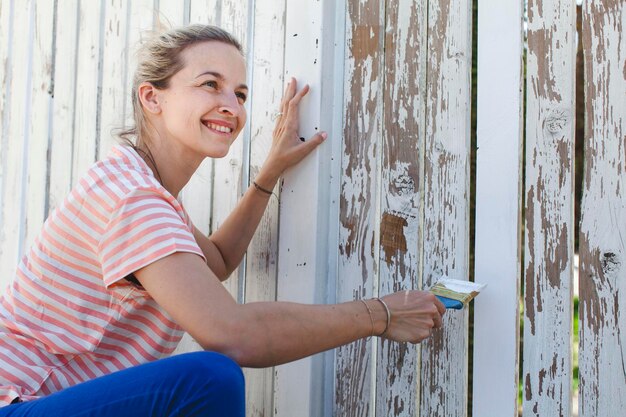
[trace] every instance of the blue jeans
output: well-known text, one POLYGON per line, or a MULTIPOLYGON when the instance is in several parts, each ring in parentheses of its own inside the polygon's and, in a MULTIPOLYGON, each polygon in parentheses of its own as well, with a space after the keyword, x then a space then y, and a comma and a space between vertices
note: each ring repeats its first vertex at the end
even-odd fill
POLYGON ((238 365, 224 355, 210 352, 194 352, 175 356, 120 371, 73 386, 40 399, 15 404, 0 408, 0 417, 96 417, 100 416, 113 417, 172 417, 176 416, 185 417, 199 416, 214 417, 245 417, 245 401, 243 373, 238 365))

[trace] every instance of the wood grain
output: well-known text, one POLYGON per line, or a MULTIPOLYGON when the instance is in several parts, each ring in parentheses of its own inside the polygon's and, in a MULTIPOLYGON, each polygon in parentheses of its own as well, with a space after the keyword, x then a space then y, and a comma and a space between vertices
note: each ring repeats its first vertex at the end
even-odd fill
POLYGON ((573 177, 574 125, 575 17, 575 5, 570 1, 552 2, 537 0, 529 2, 528 17, 527 107, 526 132, 526 230, 523 380, 524 387, 523 408, 525 413, 536 415, 571 416, 572 357, 571 352, 573 249, 573 177))
MULTIPOLYGON (((340 202, 339 257, 337 291, 337 302, 374 297, 377 291, 379 228, 376 216, 379 202, 380 160, 380 139, 382 132, 382 114, 384 78, 383 67, 383 38, 385 34, 384 2, 377 0, 352 0, 347 3, 346 30, 346 61, 344 77, 344 138, 342 154, 340 202)), ((363 339, 336 349, 335 415, 355 417, 373 415, 375 359, 371 341, 363 339)))
POLYGON ((626 5, 623 1, 612 0, 601 2, 585 2, 583 6, 583 42, 585 57, 586 96, 585 135, 585 172, 583 183, 582 219, 580 229, 580 344, 579 356, 580 376, 580 415, 584 417, 605 417, 623 414, 626 404, 626 150, 626 45, 623 38, 626 27, 626 5))
POLYGON ((25 150, 25 138, 29 129, 27 124, 30 106, 32 82, 31 73, 32 65, 31 58, 34 33, 34 6, 32 1, 12 3, 12 17, 11 52, 7 68, 7 85, 9 99, 4 108, 4 118, 3 135, 6 135, 3 142, 2 169, 4 175, 1 200, 2 204, 1 208, 2 230, 0 236, 0 275, 6 284, 11 281, 23 249, 25 221, 24 203, 27 179, 24 167, 26 161, 25 150))
MULTIPOLYGON (((428 20, 428 53, 425 167, 424 254, 423 286, 429 288, 444 275, 455 279, 468 280, 469 270, 469 192, 470 121, 471 39, 471 1, 445 1, 429 2, 428 20)), ((467 310, 449 312, 445 315, 442 329, 433 333, 432 337, 422 343, 422 360, 420 396, 420 415, 431 415, 457 417, 467 415, 467 328, 468 323, 467 310)))
MULTIPOLYGON (((254 26, 251 36, 253 40, 248 71, 252 73, 250 86, 252 92, 249 103, 250 154, 248 183, 254 180, 262 166, 271 148, 275 123, 274 113, 279 107, 283 90, 284 55, 285 41, 285 3, 272 0, 256 0, 250 13, 254 13, 254 26)), ((270 197, 267 208, 248 249, 246 257, 244 299, 246 303, 261 301, 276 301, 278 257, 279 209, 279 190, 276 186, 275 195, 270 197)), ((274 414, 274 368, 245 370, 247 385, 246 395, 247 413, 250 417, 270 416, 274 414)))
MULTIPOLYGON (((381 198, 380 219, 379 294, 382 295, 401 290, 421 288, 421 263, 423 214, 426 59, 426 35, 427 9, 425 3, 409 0, 395 1, 387 1, 384 46, 385 73, 383 95, 381 198)), ((417 415, 419 378, 419 346, 379 339, 377 358, 375 416, 412 416, 417 415)))

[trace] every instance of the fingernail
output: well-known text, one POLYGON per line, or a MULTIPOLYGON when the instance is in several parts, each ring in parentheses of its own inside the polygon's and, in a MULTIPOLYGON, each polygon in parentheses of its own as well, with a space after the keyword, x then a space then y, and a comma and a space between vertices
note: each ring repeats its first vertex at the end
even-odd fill
POLYGON ((321 135, 324 140, 326 139, 328 135, 327 134, 326 132, 322 132, 321 135))

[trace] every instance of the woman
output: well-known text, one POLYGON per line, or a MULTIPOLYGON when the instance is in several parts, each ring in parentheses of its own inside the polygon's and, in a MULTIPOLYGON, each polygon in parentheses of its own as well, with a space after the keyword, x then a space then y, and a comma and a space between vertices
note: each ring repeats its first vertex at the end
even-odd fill
POLYGON ((14 282, 0 300, 0 416, 244 416, 244 385, 240 366, 261 367, 284 363, 374 335, 416 343, 429 336, 432 329, 440 326, 444 307, 430 292, 410 291, 335 305, 305 305, 283 302, 263 302, 238 305, 221 284, 240 262, 265 209, 272 190, 284 170, 296 164, 326 139, 324 131, 302 143, 298 134, 298 107, 309 86, 299 89, 292 78, 281 103, 271 151, 256 179, 223 225, 209 239, 197 230, 176 197, 205 157, 222 158, 246 123, 246 67, 239 43, 228 33, 216 27, 195 25, 158 35, 142 45, 133 85, 135 127, 123 134, 135 138, 134 144, 116 146, 108 158, 94 165, 47 221, 33 246, 20 263, 14 282), (185 330, 207 351, 162 358, 172 352, 185 330))

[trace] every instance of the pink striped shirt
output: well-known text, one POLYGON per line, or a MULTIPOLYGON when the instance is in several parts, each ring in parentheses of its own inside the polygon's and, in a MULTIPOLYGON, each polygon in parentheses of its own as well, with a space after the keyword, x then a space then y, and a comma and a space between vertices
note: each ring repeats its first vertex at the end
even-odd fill
POLYGON ((145 162, 128 146, 116 146, 109 158, 94 165, 79 182, 60 207, 51 214, 29 252, 21 260, 14 280, 0 299, 0 408, 15 399, 31 400, 96 377, 160 358, 173 352, 182 335, 182 331, 145 291, 124 279, 133 272, 174 252, 192 252, 204 257, 194 238, 191 220, 181 205, 154 177, 145 162))

